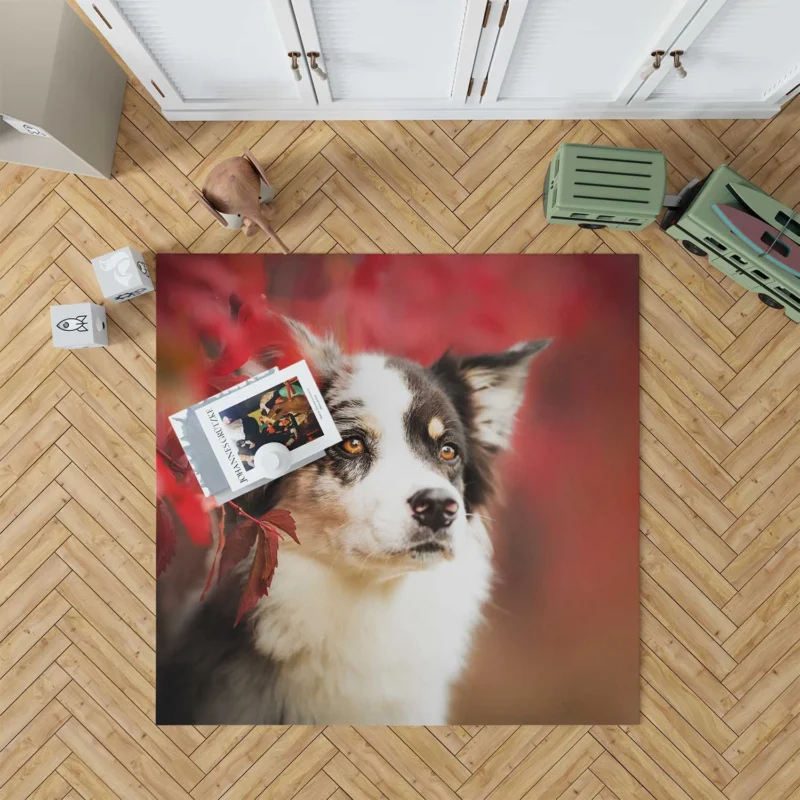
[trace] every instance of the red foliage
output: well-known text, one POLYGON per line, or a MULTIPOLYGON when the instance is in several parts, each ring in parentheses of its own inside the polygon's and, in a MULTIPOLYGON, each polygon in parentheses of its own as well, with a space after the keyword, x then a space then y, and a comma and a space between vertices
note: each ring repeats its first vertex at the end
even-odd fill
POLYGON ((156 570, 158 577, 166 570, 175 554, 176 544, 176 537, 173 519, 165 500, 159 499, 157 505, 157 512, 158 516, 156 544, 157 548, 156 570))
MULTIPOLYGON (((267 594, 277 565, 278 541, 283 538, 281 531, 285 532, 297 542, 295 522, 287 509, 273 509, 259 519, 252 517, 236 504, 232 502, 228 503, 242 519, 228 536, 224 536, 220 525, 220 543, 214 563, 218 562, 217 581, 219 582, 238 564, 248 556, 255 543, 256 549, 247 582, 241 598, 235 624, 239 623, 243 615, 253 608, 259 599, 267 594)), ((212 565, 207 588, 214 570, 212 565)))
MULTIPOLYGON (((168 367, 191 364, 182 370, 183 387, 196 401, 238 384, 245 378, 239 371, 249 360, 255 360, 266 368, 275 363, 288 364, 301 359, 302 355, 290 331, 281 317, 270 312, 263 292, 265 278, 258 256, 251 270, 236 274, 217 268, 212 259, 176 259, 170 264, 171 280, 159 295, 159 305, 168 333, 159 337, 170 344, 161 355, 168 367)), ((196 546, 207 547, 212 543, 210 510, 214 502, 205 498, 166 414, 160 413, 158 421, 157 471, 158 497, 157 575, 161 575, 175 556, 177 522, 196 546)), ((228 537, 224 535, 224 507, 215 558, 207 583, 208 590, 215 568, 219 580, 248 555, 256 540, 265 542, 256 553, 263 580, 261 584, 249 581, 249 597, 259 598, 259 586, 268 587, 277 562, 277 543, 283 531, 297 541, 295 522, 287 510, 272 510, 262 521, 256 520, 232 503, 235 513, 243 518, 228 537)))
POLYGON ((240 600, 236 619, 234 624, 238 625, 242 617, 255 606, 260 598, 268 593, 277 563, 277 551, 278 547, 276 537, 265 535, 264 528, 258 528, 256 550, 246 585, 240 600))
POLYGON ((203 495, 192 471, 188 469, 180 480, 173 474, 161 453, 157 453, 157 480, 158 496, 162 501, 166 500, 182 524, 187 534, 196 545, 205 547, 211 544, 211 522, 203 495))
POLYGON ((287 366, 303 358, 303 354, 281 316, 270 311, 266 299, 262 296, 246 299, 238 311, 238 323, 251 347, 251 357, 264 358, 271 355, 273 361, 278 362, 283 366, 287 366))
POLYGON ((299 541, 296 535, 296 525, 289 511, 285 509, 272 509, 261 518, 262 522, 268 523, 289 535, 293 540, 299 544, 299 541))
POLYGON ((248 555, 257 537, 258 525, 250 520, 246 520, 237 525, 231 533, 225 537, 225 542, 219 562, 218 581, 222 580, 230 570, 248 555))

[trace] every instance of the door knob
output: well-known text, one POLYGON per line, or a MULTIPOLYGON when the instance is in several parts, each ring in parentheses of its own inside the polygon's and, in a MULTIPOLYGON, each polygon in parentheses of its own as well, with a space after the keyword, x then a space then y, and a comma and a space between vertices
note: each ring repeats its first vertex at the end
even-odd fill
POLYGON ((310 61, 310 70, 314 73, 323 81, 327 81, 328 77, 326 72, 317 64, 317 59, 321 57, 320 53, 315 51, 311 51, 306 54, 310 61))
POLYGON ((665 51, 657 50, 650 53, 654 60, 651 65, 650 63, 640 75, 642 80, 647 80, 656 70, 660 68, 665 51))
POLYGON ((302 55, 300 52, 294 51, 290 51, 288 54, 291 60, 290 67, 291 68, 293 77, 295 81, 302 81, 302 76, 299 65, 298 60, 302 55))
POLYGON ((672 55, 674 63, 674 67, 679 78, 683 79, 687 77, 687 72, 683 66, 681 62, 681 56, 685 53, 682 49, 669 52, 671 57, 672 55))

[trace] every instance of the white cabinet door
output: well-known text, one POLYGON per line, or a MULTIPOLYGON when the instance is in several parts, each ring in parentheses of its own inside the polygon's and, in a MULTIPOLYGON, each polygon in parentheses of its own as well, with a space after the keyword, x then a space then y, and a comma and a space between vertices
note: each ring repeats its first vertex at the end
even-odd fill
POLYGON ((550 109, 603 109, 615 105, 624 106, 642 83, 640 74, 650 59, 649 54, 666 41, 671 42, 705 0, 671 0, 667 3, 639 0, 510 0, 504 27, 500 32, 490 68, 482 105, 491 104, 508 108, 528 107, 550 109))
POLYGON ((696 110, 699 117, 711 104, 728 102, 757 104, 783 102, 799 88, 800 78, 800 0, 710 0, 701 12, 670 46, 670 50, 682 50, 681 62, 686 72, 686 78, 679 77, 670 60, 635 96, 634 104, 644 103, 661 106, 673 105, 696 110))
POLYGON ((291 0, 306 57, 318 52, 317 64, 328 76, 324 80, 318 73, 311 76, 320 106, 334 109, 382 110, 390 114, 392 109, 415 108, 441 108, 454 104, 463 106, 487 0, 317 0, 291 0))
POLYGON ((165 110, 190 111, 194 108, 205 110, 293 109, 316 106, 316 101, 304 59, 298 59, 298 71, 291 70, 291 52, 301 53, 301 46, 289 0, 103 0, 77 0, 81 7, 165 110))

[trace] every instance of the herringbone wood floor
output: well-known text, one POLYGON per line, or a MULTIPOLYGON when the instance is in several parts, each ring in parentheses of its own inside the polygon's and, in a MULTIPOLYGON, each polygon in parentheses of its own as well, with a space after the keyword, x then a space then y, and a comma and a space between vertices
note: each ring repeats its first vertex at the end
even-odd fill
POLYGON ((671 189, 725 161, 791 206, 800 204, 800 100, 772 121, 581 121, 309 123, 167 123, 134 82, 127 91, 112 181, 94 180, 0 164, 0 793, 3 798, 243 798, 461 800, 536 798, 800 799, 800 329, 652 227, 637 234, 546 226, 540 196, 545 167, 561 140, 661 148, 669 155, 671 189), (48 305, 99 297, 88 258, 127 244, 153 252, 274 250, 261 236, 248 240, 214 224, 192 194, 214 163, 248 146, 266 167, 278 191, 276 227, 289 247, 300 252, 632 252, 641 255, 641 488, 642 718, 636 727, 288 728, 163 728, 154 726, 154 294, 108 308, 110 346, 70 353, 51 347, 48 305))

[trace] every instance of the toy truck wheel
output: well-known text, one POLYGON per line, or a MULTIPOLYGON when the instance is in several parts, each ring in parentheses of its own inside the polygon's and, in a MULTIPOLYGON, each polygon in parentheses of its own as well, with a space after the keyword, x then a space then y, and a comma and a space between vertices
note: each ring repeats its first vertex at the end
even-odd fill
POLYGON ((771 308, 780 310, 784 309, 784 306, 769 295, 763 293, 759 293, 758 296, 762 303, 771 308))
POLYGON ((687 240, 683 240, 682 243, 683 247, 689 252, 699 257, 706 257, 708 252, 704 251, 692 242, 687 240))
POLYGON ((607 227, 606 225, 591 223, 579 223, 578 226, 580 228, 594 230, 599 229, 603 229, 607 227))

